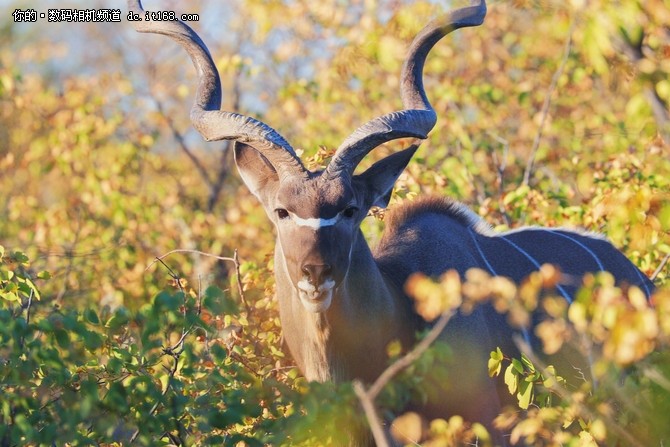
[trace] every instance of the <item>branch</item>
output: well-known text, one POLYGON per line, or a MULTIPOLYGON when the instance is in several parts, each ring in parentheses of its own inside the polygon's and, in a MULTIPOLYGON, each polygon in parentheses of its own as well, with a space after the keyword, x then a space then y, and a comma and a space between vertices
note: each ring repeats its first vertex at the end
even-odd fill
MULTIPOLYGON (((229 257, 224 257, 197 250, 189 249, 175 249, 157 257, 146 267, 145 271, 149 270, 155 263, 160 262, 167 267, 163 261, 163 259, 174 253, 184 253, 195 254, 208 257, 211 257, 219 260, 233 263, 235 267, 237 278, 237 286, 241 301, 249 314, 253 311, 249 305, 244 294, 243 286, 241 280, 240 265, 237 248, 235 249, 233 258, 229 257)), ((169 272, 173 271, 168 267, 169 272)))
MULTIPOLYGON (((172 367, 168 371, 169 376, 165 387, 161 393, 161 399, 157 400, 150 410, 149 415, 152 416, 155 414, 162 400, 167 394, 167 393, 171 387, 171 383, 175 376, 178 368, 179 357, 180 357, 182 351, 176 352, 173 351, 169 352, 171 348, 167 348, 163 350, 165 355, 171 355, 174 361, 172 367)), ((138 427, 130 439, 129 443, 132 444, 138 437, 140 432, 140 428, 138 427)))
POLYGON ((506 169, 506 162, 509 151, 509 142, 500 136, 490 131, 486 132, 499 143, 503 145, 503 153, 499 161, 497 154, 494 150, 492 154, 497 175, 499 203, 499 210, 506 224, 509 228, 511 225, 511 220, 503 204, 504 188, 504 173, 506 169))
POLYGON ((219 197, 224 185, 225 180, 230 172, 229 154, 233 151, 230 151, 231 141, 225 140, 222 145, 219 166, 215 181, 209 185, 210 192, 207 201, 207 210, 210 214, 213 212, 219 197))
POLYGON ((548 91, 545 98, 541 113, 541 121, 536 135, 533 144, 524 174, 523 184, 528 186, 533 171, 535 160, 543 133, 544 127, 547 119, 552 96, 557 86, 557 84, 564 70, 571 51, 572 38, 575 27, 575 21, 572 21, 570 27, 561 62, 558 68, 554 74, 548 91))
POLYGON ((26 308, 26 325, 30 325, 31 313, 31 309, 33 301, 34 291, 35 290, 31 289, 28 298, 28 300, 26 308))
POLYGON ((213 254, 196 250, 190 249, 175 249, 155 258, 146 268, 145 271, 149 270, 156 262, 159 262, 170 255, 176 253, 185 253, 196 254, 200 255, 214 258, 220 260, 230 262, 235 262, 235 258, 217 256, 213 254))
POLYGON ((368 391, 370 398, 374 400, 391 379, 408 367, 420 357, 440 335, 448 322, 454 314, 454 310, 450 309, 442 313, 436 324, 431 329, 425 337, 409 352, 388 367, 375 381, 371 386, 368 391))
POLYGON ((246 309, 248 314, 251 314, 252 309, 248 304, 245 297, 243 287, 241 280, 240 264, 238 254, 238 250, 235 248, 234 253, 233 261, 235 266, 236 272, 236 279, 238 290, 241 300, 244 305, 246 309))
MULTIPOLYGON (((156 412, 162 400, 167 394, 171 386, 170 384, 177 371, 180 357, 184 349, 184 342, 187 335, 191 333, 191 329, 186 329, 184 326, 180 339, 172 346, 162 347, 163 355, 167 355, 173 358, 173 366, 168 370, 169 376, 166 385, 161 394, 161 399, 156 400, 148 415, 153 416, 156 412)), ((186 303, 187 295, 184 290, 182 285, 180 276, 175 272, 160 258, 156 258, 155 262, 159 262, 167 269, 169 274, 176 282, 184 297, 184 304, 183 308, 184 317, 186 317, 187 308, 186 303)), ((136 439, 141 429, 138 427, 131 437, 130 441, 131 445, 136 439)))
POLYGON ((439 319, 424 338, 409 352, 385 369, 370 387, 369 389, 365 390, 364 385, 356 379, 353 383, 354 390, 360 401, 365 413, 376 443, 378 447, 386 447, 390 445, 383 430, 382 425, 374 405, 375 400, 381 391, 388 383, 393 378, 417 360, 441 334, 446 325, 454 314, 455 310, 450 309, 442 313, 439 319))
POLYGON ((166 122, 171 132, 173 137, 178 144, 180 148, 187 156, 191 161, 202 178, 210 189, 211 189, 213 183, 209 175, 207 170, 204 166, 191 150, 186 143, 182 133, 178 130, 169 116, 165 113, 161 101, 155 100, 156 105, 159 112, 166 122))
POLYGON ((668 253, 661 262, 650 278, 651 281, 654 282, 658 276, 663 270, 666 265, 670 259, 670 253, 668 253))
MULTIPOLYGON (((26 306, 26 324, 27 328, 30 324, 31 314, 31 309, 33 301, 34 291, 35 290, 31 289, 29 294, 28 299, 26 306)), ((21 336, 21 337, 18 343, 20 348, 23 349, 25 341, 25 336, 21 336)))
POLYGON ((373 400, 365 389, 363 384, 358 380, 354 380, 352 385, 354 390, 360 401, 371 429, 375 443, 377 447, 389 447, 390 444, 382 427, 382 423, 377 413, 373 400))
MULTIPOLYGON (((668 110, 668 104, 658 93, 653 81, 647 79, 643 88, 643 92, 651 108, 663 139, 667 141, 670 139, 670 113, 668 110)), ((623 47, 623 51, 635 65, 639 65, 642 60, 646 58, 643 51, 643 43, 646 35, 642 34, 638 40, 634 42, 629 34, 623 28, 620 32, 621 40, 623 47)))

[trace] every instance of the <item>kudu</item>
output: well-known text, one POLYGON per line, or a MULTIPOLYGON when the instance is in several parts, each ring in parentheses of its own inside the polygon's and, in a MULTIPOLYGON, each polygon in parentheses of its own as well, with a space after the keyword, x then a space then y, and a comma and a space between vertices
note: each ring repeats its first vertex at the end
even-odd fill
MULTIPOLYGON (((133 22, 139 32, 164 34, 179 43, 190 55, 199 77, 196 99, 190 114, 193 125, 206 140, 235 140, 234 158, 244 183, 261 203, 276 230, 275 267, 277 297, 285 342, 306 379, 318 381, 374 380, 387 364, 387 344, 399 339, 406 348, 414 342, 416 333, 426 326, 403 291, 405 280, 416 271, 435 276, 453 268, 463 275, 469 268, 478 268, 519 281, 545 263, 555 264, 569 277, 581 278, 586 272, 609 271, 620 281, 639 287, 649 296, 654 286, 625 256, 600 236, 562 229, 526 228, 496 234, 478 216, 454 201, 432 198, 398 206, 390 213, 384 234, 373 253, 358 226, 373 206, 386 207, 393 185, 436 122, 436 114, 424 92, 422 77, 425 59, 433 46, 443 37, 455 29, 480 25, 486 14, 485 1, 453 11, 427 25, 414 40, 402 70, 401 92, 404 109, 370 120, 345 139, 324 171, 312 172, 306 169, 290 144, 272 128, 256 119, 220 110, 221 82, 207 47, 193 30, 182 22, 133 22), (374 148, 398 138, 413 138, 414 144, 379 161, 360 174, 353 174, 358 164, 374 148)), ((482 307, 469 315, 458 315, 448 324, 443 337, 454 347, 449 373, 457 387, 441 384, 446 393, 426 405, 429 416, 459 413, 469 419, 490 422, 499 409, 495 385, 486 375, 486 360, 494 346, 510 344, 512 330, 490 308, 482 307)), ((558 292, 570 301, 576 289, 574 284, 558 285, 558 292)), ((140 1, 128 1, 130 9, 143 16, 140 1)))

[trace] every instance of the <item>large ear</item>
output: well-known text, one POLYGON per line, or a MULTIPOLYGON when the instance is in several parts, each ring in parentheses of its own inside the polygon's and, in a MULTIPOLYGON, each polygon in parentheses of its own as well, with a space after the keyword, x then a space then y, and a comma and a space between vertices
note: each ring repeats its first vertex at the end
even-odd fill
POLYGON ((250 191, 264 204, 266 204, 267 192, 275 189, 279 182, 279 177, 277 171, 267 159, 258 151, 251 146, 236 141, 234 148, 234 158, 239 172, 242 179, 250 191))
POLYGON ((388 205, 394 184, 407 165, 418 148, 418 144, 414 144, 408 148, 388 156, 375 163, 362 174, 354 176, 354 182, 361 185, 365 191, 367 207, 376 206, 384 208, 388 205))

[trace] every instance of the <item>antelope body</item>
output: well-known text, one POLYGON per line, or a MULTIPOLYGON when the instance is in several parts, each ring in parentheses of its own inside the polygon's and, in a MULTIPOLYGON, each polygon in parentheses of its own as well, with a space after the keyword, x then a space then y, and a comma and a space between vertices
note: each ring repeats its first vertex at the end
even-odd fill
MULTIPOLYGON (((625 256, 601 237, 562 229, 528 228, 497 234, 464 206, 446 199, 428 198, 400 206, 391 212, 384 234, 373 253, 358 226, 372 206, 386 207, 393 185, 436 122, 436 115, 423 90, 422 79, 424 60, 434 44, 454 29, 482 24, 487 7, 482 3, 456 10, 427 25, 412 44, 400 78, 404 110, 373 119, 352 133, 342 144, 325 170, 314 172, 307 170, 290 145, 274 129, 252 118, 219 110, 221 99, 220 77, 205 45, 190 27, 180 22, 133 22, 138 31, 165 34, 186 48, 200 76, 197 96, 191 112, 192 123, 206 140, 235 139, 235 161, 244 182, 261 203, 276 230, 275 269, 277 296, 285 341, 305 378, 316 381, 361 379, 372 382, 387 365, 386 348, 389 342, 399 339, 406 348, 412 345, 416 333, 426 326, 403 291, 405 280, 415 271, 434 276, 453 268, 463 276, 468 269, 475 267, 519 281, 545 263, 555 264, 570 277, 581 278, 586 272, 611 271, 618 281, 638 286, 649 296, 654 286, 625 256), (397 138, 414 138, 414 144, 381 160, 356 176, 353 171, 369 151, 382 144, 397 138)), ((432 417, 458 413, 471 420, 489 423, 499 410, 495 384, 485 376, 489 352, 499 345, 509 346, 513 330, 492 309, 482 306, 469 315, 457 315, 445 329, 444 337, 455 351, 448 374, 458 386, 441 383, 444 394, 429 402, 424 409, 432 417)), ((570 301, 578 283, 559 286, 558 292, 570 301)), ((130 10, 141 13, 140 1, 128 0, 130 10)))

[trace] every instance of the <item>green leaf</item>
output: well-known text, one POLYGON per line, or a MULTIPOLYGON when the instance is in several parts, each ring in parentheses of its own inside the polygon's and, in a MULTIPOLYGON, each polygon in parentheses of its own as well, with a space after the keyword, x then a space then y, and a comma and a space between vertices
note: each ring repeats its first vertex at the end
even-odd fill
POLYGON ((204 307, 209 310, 215 315, 236 315, 240 312, 237 303, 216 286, 210 286, 205 290, 203 304, 204 307))
POLYGON ((70 339, 69 335, 67 331, 63 329, 57 329, 54 333, 54 335, 59 346, 64 349, 70 347, 70 339))
POLYGON ((213 428, 224 429, 232 425, 243 421, 245 415, 242 406, 236 403, 230 405, 223 411, 213 412, 208 419, 213 428))
POLYGON ((499 347, 495 349, 497 350, 490 353, 490 357, 488 361, 488 371, 489 377, 499 376, 502 367, 503 355, 499 347))
POLYGON ((27 278, 19 278, 19 287, 22 292, 27 296, 32 295, 37 300, 41 300, 41 295, 38 289, 31 279, 27 278))
POLYGON ((219 344, 215 344, 211 346, 211 353, 215 362, 220 363, 224 361, 228 356, 228 351, 219 344))
POLYGON ((520 409, 528 409, 533 398, 534 384, 531 382, 522 381, 519 385, 519 394, 518 392, 517 397, 519 404, 520 409))
POLYGON ((155 297, 153 302, 154 310, 157 310, 161 312, 166 311, 177 311, 184 302, 183 297, 181 293, 172 294, 166 291, 162 291, 155 297))
POLYGON ((0 271, 1 277, 0 275, 0 280, 5 281, 11 281, 15 274, 12 270, 6 270, 4 271, 0 271))
POLYGON ((519 374, 511 363, 505 370, 504 378, 504 382, 507 386, 510 394, 514 394, 517 391, 518 387, 519 378, 519 374))
POLYGON ((84 315, 86 319, 86 320, 95 325, 98 325, 100 322, 99 318, 95 310, 89 308, 84 311, 84 315))
POLYGON ((110 357, 106 365, 106 369, 110 374, 115 375, 119 374, 122 370, 124 363, 120 358, 114 357, 110 357))
POLYGON ((10 302, 20 302, 20 299, 16 293, 12 292, 0 292, 0 298, 10 302))
POLYGON ((21 264, 27 264, 29 261, 29 257, 22 252, 18 251, 11 253, 11 259, 15 262, 21 264))
POLYGON ((86 348, 90 351, 94 351, 98 349, 103 345, 104 341, 101 335, 95 332, 90 331, 84 338, 84 344, 86 348))
POLYGON ((524 367, 521 361, 515 358, 516 359, 512 359, 511 365, 519 374, 523 374, 524 372, 524 367))
POLYGON ((533 373, 537 370, 531 361, 526 355, 522 354, 521 357, 521 361, 523 364, 527 369, 529 372, 533 373))
POLYGON ((130 320, 130 316, 128 310, 124 308, 118 308, 112 317, 107 321, 106 326, 107 327, 113 330, 119 329, 121 327, 127 324, 130 320))

